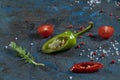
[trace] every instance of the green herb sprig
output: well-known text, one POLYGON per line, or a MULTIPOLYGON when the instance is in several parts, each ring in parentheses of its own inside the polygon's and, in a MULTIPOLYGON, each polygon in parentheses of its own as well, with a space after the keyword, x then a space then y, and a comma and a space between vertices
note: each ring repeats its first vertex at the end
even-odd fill
POLYGON ((35 62, 34 57, 29 53, 31 52, 27 52, 25 48, 21 48, 23 47, 17 45, 15 42, 11 42, 9 45, 11 48, 17 52, 19 53, 17 55, 23 59, 21 60, 23 60, 28 63, 30 63, 36 66, 45 66, 45 64, 41 63, 39 63, 35 62))

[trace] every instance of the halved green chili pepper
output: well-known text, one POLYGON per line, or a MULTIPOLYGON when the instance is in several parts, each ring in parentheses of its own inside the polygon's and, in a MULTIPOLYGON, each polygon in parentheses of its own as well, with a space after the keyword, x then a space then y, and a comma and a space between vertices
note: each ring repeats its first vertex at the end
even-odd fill
POLYGON ((84 33, 89 31, 93 26, 93 22, 89 22, 88 28, 87 26, 84 30, 83 30, 77 33, 75 33, 75 34, 70 31, 66 31, 60 34, 59 34, 56 36, 47 41, 42 47, 42 51, 45 53, 52 53, 62 51, 69 49, 74 46, 76 45, 76 38, 81 35, 84 34, 84 33))

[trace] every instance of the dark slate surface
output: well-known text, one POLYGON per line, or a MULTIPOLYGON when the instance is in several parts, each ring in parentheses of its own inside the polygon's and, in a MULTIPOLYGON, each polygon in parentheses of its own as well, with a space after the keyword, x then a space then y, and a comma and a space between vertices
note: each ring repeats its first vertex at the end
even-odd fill
POLYGON ((115 4, 115 0, 97 0, 102 2, 101 3, 88 4, 88 0, 35 0, 0 0, 0 80, 70 80, 72 77, 72 80, 119 80, 120 78, 120 56, 115 54, 117 50, 119 54, 120 46, 119 44, 120 40, 120 23, 117 19, 116 17, 120 16, 120 7, 116 5, 115 4), (90 31, 95 35, 94 39, 87 36, 88 33, 84 34, 83 38, 78 38, 77 41, 79 43, 83 40, 86 44, 82 46, 78 49, 73 48, 67 51, 63 52, 53 55, 49 55, 42 53, 40 49, 43 43, 49 39, 49 38, 44 39, 44 38, 39 37, 36 33, 37 26, 42 24, 45 23, 50 23, 54 25, 55 27, 55 31, 53 34, 53 36, 62 32, 70 28, 67 28, 71 23, 74 27, 70 30, 74 32, 79 29, 79 27, 83 25, 86 26, 89 21, 93 21, 94 23, 94 28, 90 31), (99 61, 105 65, 103 69, 99 70, 99 72, 88 74, 79 74, 73 73, 69 71, 70 67, 75 63, 86 61, 90 61, 89 57, 87 56, 89 55, 91 51, 95 51, 96 49, 98 54, 95 58, 94 56, 95 61, 99 61), (13 51, 5 48, 11 41, 14 41, 21 46, 27 49, 28 52, 29 50, 34 57, 35 57, 36 61, 46 64, 46 66, 44 67, 36 67, 30 64, 26 64, 18 60, 20 59, 14 55, 17 54, 13 51), (109 25, 114 26, 115 30, 115 34, 111 38, 107 40, 103 40, 98 36, 97 31, 98 27, 102 25, 109 25), (99 59, 99 54, 103 53, 103 49, 107 51, 107 56, 103 59, 99 59), (116 64, 110 64, 110 63, 112 59, 116 60, 116 64), (102 8, 103 9, 103 13, 99 13, 99 12, 102 8), (30 43, 34 43, 34 45, 30 47, 30 43), (82 57, 78 55, 82 53, 82 57), (19 39, 15 40, 16 36, 19 39), (110 14, 111 13, 114 15, 110 16, 110 14), (100 48, 101 45, 101 50, 100 48))

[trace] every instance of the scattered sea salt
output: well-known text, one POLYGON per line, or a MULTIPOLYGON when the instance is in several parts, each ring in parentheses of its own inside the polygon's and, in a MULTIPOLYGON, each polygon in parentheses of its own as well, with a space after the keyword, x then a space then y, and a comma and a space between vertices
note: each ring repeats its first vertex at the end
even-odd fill
POLYGON ((82 50, 82 52, 85 52, 85 50, 82 50))
POLYGON ((99 58, 96 58, 97 61, 99 58))
POLYGON ((90 48, 88 48, 88 51, 90 51, 90 48))
POLYGON ((97 52, 98 52, 98 50, 94 50, 97 52))
POLYGON ((90 55, 87 55, 87 57, 90 57, 90 55))
POLYGON ((98 51, 103 51, 101 49, 98 51))
POLYGON ((69 76, 69 79, 72 80, 74 78, 71 76, 69 76))
POLYGON ((109 56, 107 53, 106 56, 109 56))
POLYGON ((115 5, 118 6, 120 6, 120 2, 116 1, 115 0, 115 5))
POLYGON ((109 49, 111 50, 111 46, 109 49))
POLYGON ((82 56, 84 54, 80 53, 79 56, 82 56))
POLYGON ((97 55, 100 56, 100 54, 97 55))
POLYGON ((114 55, 114 53, 111 54, 114 55))
POLYGON ((101 47, 100 45, 99 49, 103 48, 101 47))
POLYGON ((118 62, 120 62, 120 59, 118 59, 118 62))
POLYGON ((107 52, 110 52, 110 50, 107 50, 107 52))
POLYGON ((8 47, 9 46, 5 46, 6 50, 8 47))
POLYGON ((108 52, 104 49, 103 48, 103 53, 107 53, 108 52))
POLYGON ((18 37, 15 37, 15 40, 18 40, 18 37))
POLYGON ((119 44, 117 41, 115 44, 119 44))
POLYGON ((94 57, 95 57, 95 55, 91 56, 94 57))
POLYGON ((119 51, 116 51, 116 55, 119 55, 119 51))
POLYGON ((118 48, 115 48, 116 51, 118 51, 118 48))
POLYGON ((93 51, 91 51, 90 54, 91 57, 93 55, 93 51))
POLYGON ((79 3, 81 1, 75 0, 75 3, 79 3))
POLYGON ((35 45, 33 44, 35 43, 30 43, 31 46, 35 45))

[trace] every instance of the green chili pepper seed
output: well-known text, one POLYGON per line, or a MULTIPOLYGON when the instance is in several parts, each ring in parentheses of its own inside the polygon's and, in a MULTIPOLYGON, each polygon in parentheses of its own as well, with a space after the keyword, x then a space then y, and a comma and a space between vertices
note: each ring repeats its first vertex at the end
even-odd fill
POLYGON ((45 53, 52 53, 62 51, 69 49, 74 46, 76 45, 76 38, 81 35, 90 30, 90 28, 91 30, 93 26, 93 22, 89 22, 89 26, 83 30, 77 33, 75 33, 75 34, 70 31, 66 31, 60 34, 59 34, 56 36, 47 41, 42 47, 42 51, 45 53))

